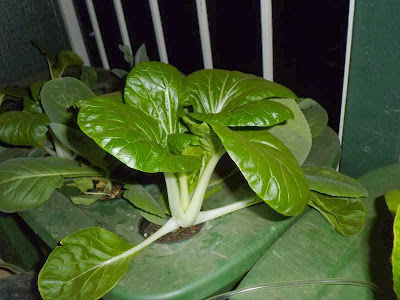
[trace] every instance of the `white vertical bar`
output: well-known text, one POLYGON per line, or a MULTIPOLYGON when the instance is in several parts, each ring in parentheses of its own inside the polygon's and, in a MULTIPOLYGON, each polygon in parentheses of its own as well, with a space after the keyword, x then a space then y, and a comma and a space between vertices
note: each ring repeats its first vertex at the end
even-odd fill
POLYGON ((110 68, 106 53, 98 22, 94 6, 92 0, 86 0, 86 4, 87 6, 90 19, 95 35, 96 42, 102 63, 104 69, 110 69, 110 68))
POLYGON ((122 40, 124 45, 128 46, 132 53, 132 49, 130 40, 128 32, 124 13, 122 5, 121 0, 113 0, 115 10, 118 22, 122 40))
POLYGON ((271 0, 260 0, 261 25, 262 41, 262 50, 263 72, 263 77, 268 80, 273 81, 273 39, 272 16, 272 9, 271 0))
POLYGON ((201 41, 203 60, 205 70, 206 69, 211 69, 213 68, 213 64, 210 39, 209 28, 207 13, 206 1, 204 0, 196 0, 196 4, 198 17, 199 27, 201 41))
POLYGON ((341 144, 342 144, 345 116, 347 100, 348 84, 349 79, 350 63, 352 43, 352 38, 354 21, 355 7, 355 0, 350 0, 349 4, 348 23, 347 33, 346 48, 345 63, 343 81, 342 93, 341 110, 340 119, 339 132, 338 136, 341 144))
POLYGON ((58 2, 61 12, 64 23, 66 27, 69 40, 73 51, 79 55, 83 60, 85 65, 90 66, 90 61, 80 27, 76 12, 74 7, 73 0, 58 0, 58 2))
POLYGON ((159 8, 158 4, 158 0, 149 0, 149 2, 152 18, 157 44, 158 49, 161 62, 168 63, 168 59, 165 41, 163 31, 162 25, 159 8))

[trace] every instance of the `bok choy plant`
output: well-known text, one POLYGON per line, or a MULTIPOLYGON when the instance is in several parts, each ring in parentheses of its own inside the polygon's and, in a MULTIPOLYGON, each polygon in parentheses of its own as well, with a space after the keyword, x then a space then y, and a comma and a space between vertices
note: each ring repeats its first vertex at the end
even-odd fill
MULTIPOLYGON (((79 101, 78 124, 82 131, 103 149, 130 168, 149 173, 163 173, 167 190, 169 211, 172 215, 159 230, 139 244, 133 246, 113 233, 101 228, 88 228, 74 233, 61 240, 60 246, 53 250, 39 275, 38 282, 40 293, 44 299, 98 299, 114 287, 127 269, 134 256, 145 247, 172 231, 208 221, 251 205, 263 202, 286 217, 301 214, 308 204, 316 208, 343 235, 354 235, 362 229, 365 210, 359 198, 366 195, 365 189, 356 181, 328 167, 308 166, 301 167, 311 149, 312 133, 294 93, 279 84, 254 76, 235 71, 217 70, 201 70, 185 76, 173 66, 158 62, 144 62, 137 65, 127 76, 123 102, 108 97, 94 97, 79 101), (226 152, 232 160, 255 194, 250 197, 226 206, 206 211, 201 210, 208 185, 217 163, 226 152)), ((147 205, 139 205, 135 199, 134 185, 124 193, 125 198, 151 214, 157 215, 157 202, 148 197, 147 205)), ((310 102, 302 104, 310 107, 315 104, 310 102)))

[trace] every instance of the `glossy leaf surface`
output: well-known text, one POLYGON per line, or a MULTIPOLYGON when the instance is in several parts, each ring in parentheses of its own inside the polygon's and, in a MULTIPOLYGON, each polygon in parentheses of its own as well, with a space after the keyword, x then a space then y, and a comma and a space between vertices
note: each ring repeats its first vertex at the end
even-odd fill
POLYGON ((331 197, 321 194, 312 192, 309 204, 311 206, 318 210, 322 215, 337 231, 346 236, 351 236, 360 232, 364 226, 365 208, 360 199, 356 198, 349 198, 331 197))
POLYGON ((9 212, 22 211, 39 205, 47 201, 53 191, 63 184, 64 177, 76 177, 97 176, 101 175, 98 172, 88 167, 80 167, 77 162, 71 160, 51 157, 45 158, 36 158, 28 157, 26 158, 20 158, 12 159, 0 164, 0 211, 9 212))
POLYGON ((156 119, 160 123, 160 127, 166 134, 179 133, 178 113, 181 101, 187 97, 187 93, 183 83, 184 76, 175 67, 159 62, 143 62, 134 68, 128 75, 126 80, 125 95, 125 100, 128 105, 133 106, 137 108, 156 119))
POLYGON ((146 172, 179 172, 192 171, 200 168, 201 162, 199 158, 190 156, 174 155, 167 151, 167 139, 165 133, 159 126, 158 122, 135 107, 101 98, 96 98, 95 100, 85 101, 80 111, 78 118, 78 123, 83 132, 93 139, 98 145, 124 163, 130 167, 136 169, 146 172))
POLYGON ((124 192, 123 196, 128 200, 134 205, 140 209, 144 210, 144 211, 152 214, 162 218, 167 218, 163 210, 154 198, 139 184, 133 184, 129 189, 124 192))
POLYGON ((312 137, 316 137, 320 135, 326 127, 328 123, 328 115, 326 111, 320 104, 315 101, 311 99, 307 98, 302 100, 299 104, 299 106, 303 113, 309 125, 312 137))
POLYGON ((200 113, 217 113, 221 111, 225 108, 230 109, 229 104, 233 99, 240 97, 242 101, 240 104, 236 102, 235 106, 242 105, 251 101, 275 97, 297 98, 289 89, 278 84, 252 75, 246 74, 236 71, 232 71, 213 69, 196 71, 185 78, 185 83, 190 96, 190 102, 193 106, 195 112, 200 113))
POLYGON ((297 160, 300 165, 305 161, 311 149, 312 145, 312 138, 310 130, 307 121, 295 100, 289 99, 272 99, 269 101, 275 101, 286 106, 291 109, 294 115, 294 119, 285 121, 285 123, 279 124, 269 129, 269 132, 280 139, 290 150, 297 160))
POLYGON ((190 116, 201 121, 214 121, 225 125, 226 126, 251 126, 266 127, 275 125, 294 117, 292 111, 286 106, 272 101, 264 100, 256 100, 228 110, 225 109, 218 113, 212 113, 208 114, 204 113, 190 113, 190 116))
POLYGON ((0 140, 6 143, 14 145, 18 145, 33 146, 40 145, 43 141, 48 130, 49 118, 44 114, 34 114, 26 112, 14 111, 10 111, 0 115, 0 140))
POLYGON ((309 188, 305 177, 295 158, 279 139, 268 133, 268 130, 252 131, 245 131, 235 132, 220 124, 211 122, 210 124, 216 133, 221 139, 228 153, 243 174, 252 190, 269 205, 278 212, 285 215, 295 215, 301 213, 305 208, 309 199, 309 188))
POLYGON ((44 85, 41 91, 41 103, 46 113, 53 123, 66 124, 70 121, 73 116, 72 110, 71 108, 78 100, 90 98, 94 96, 93 92, 83 83, 79 80, 74 78, 66 77, 49 81, 44 85))
POLYGON ((58 139, 68 148, 77 154, 85 158, 94 164, 102 168, 106 166, 105 158, 107 153, 91 139, 81 131, 77 129, 72 128, 62 124, 52 123, 51 122, 50 127, 58 139))
POLYGON ((101 298, 106 293, 113 288, 128 268, 134 255, 124 257, 123 253, 129 250, 132 247, 127 242, 113 233, 101 228, 88 228, 74 233, 62 239, 59 246, 51 253, 41 271, 38 278, 38 284, 39 290, 44 300, 57 299, 74 300, 83 299, 92 300, 101 298))
POLYGON ((364 197, 368 195, 368 193, 362 185, 356 180, 350 177, 340 173, 330 167, 318 166, 304 166, 303 169, 310 186, 310 189, 321 193, 333 196, 342 197, 364 197))
POLYGON ((43 111, 39 102, 36 102, 31 99, 27 98, 24 98, 23 101, 23 111, 26 112, 40 114, 38 113, 43 113, 43 111))

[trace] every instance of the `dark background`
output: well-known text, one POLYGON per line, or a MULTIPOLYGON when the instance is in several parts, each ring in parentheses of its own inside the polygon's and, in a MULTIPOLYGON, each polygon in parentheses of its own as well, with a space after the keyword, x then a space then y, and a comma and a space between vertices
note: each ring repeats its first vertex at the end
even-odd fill
MULTIPOLYGON (((273 6, 274 50, 274 80, 290 88, 300 97, 310 97, 321 103, 328 112, 330 119, 330 126, 337 130, 339 125, 342 84, 347 26, 348 1, 332 0, 318 1, 274 0, 273 6)), ((229 0, 208 0, 207 4, 214 68, 237 70, 262 76, 262 61, 260 15, 260 0, 235 1, 229 0)), ((160 0, 159 4, 168 54, 169 63, 188 74, 203 67, 195 0, 178 0, 172 1, 160 0)), ((134 53, 141 44, 145 42, 150 60, 159 60, 148 0, 140 1, 122 1, 132 45, 134 53)), ((111 68, 130 69, 117 46, 122 43, 112 1, 101 1, 101 5, 97 1, 96 10, 111 68)), ((84 1, 76 1, 77 8, 84 31, 93 66, 102 66, 97 50, 88 15, 84 1)))

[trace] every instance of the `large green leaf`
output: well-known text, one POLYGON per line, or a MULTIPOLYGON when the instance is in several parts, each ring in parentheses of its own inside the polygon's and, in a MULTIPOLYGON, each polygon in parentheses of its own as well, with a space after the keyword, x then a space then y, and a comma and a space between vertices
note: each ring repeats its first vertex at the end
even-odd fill
POLYGON ((400 208, 397 208, 397 211, 393 226, 394 236, 394 242, 391 260, 392 262, 393 275, 394 289, 397 297, 400 298, 400 208))
POLYGON ((59 246, 51 253, 39 274, 38 279, 38 285, 40 293, 44 300, 51 300, 55 299, 64 300, 91 300, 99 299, 114 287, 130 265, 132 259, 136 253, 125 257, 123 254, 131 248, 130 244, 110 231, 100 228, 88 228, 74 233, 62 239, 59 246))
POLYGON ((187 97, 187 92, 183 84, 184 77, 179 70, 170 65, 159 62, 142 62, 133 69, 128 75, 126 80, 125 95, 125 99, 126 103, 139 109, 158 120, 160 126, 165 133, 170 134, 179 132, 178 113, 181 101, 187 97))
POLYGON ((46 113, 53 123, 66 124, 70 121, 73 116, 72 107, 78 100, 90 98, 94 96, 93 92, 83 83, 79 80, 74 78, 66 77, 48 81, 43 87, 41 91, 41 103, 46 113))
POLYGON ((216 133, 221 139, 228 153, 239 168, 254 192, 276 211, 285 215, 295 215, 301 213, 305 208, 309 200, 309 190, 306 178, 296 160, 290 152, 279 139, 270 134, 267 130, 234 132, 220 123, 210 122, 210 124, 216 133))
POLYGON ((253 126, 266 127, 275 125, 294 117, 292 111, 287 106, 271 101, 261 100, 257 100, 229 109, 230 110, 225 109, 218 113, 190 113, 189 115, 194 118, 201 121, 214 121, 229 126, 253 126))
POLYGON ((44 114, 34 114, 26 112, 15 111, 11 111, 0 115, 0 140, 6 143, 14 145, 20 145, 33 146, 40 145, 43 141, 45 137, 48 130, 49 118, 44 114))
POLYGON ((0 164, 0 211, 9 212, 22 211, 39 205, 47 201, 53 191, 63 184, 64 177, 76 177, 97 176, 101 175, 97 171, 87 167, 81 167, 77 162, 67 159, 51 157, 45 158, 37 158, 28 157, 12 159, 0 164))
MULTIPOLYGON (((201 70, 193 73, 185 78, 185 83, 190 96, 190 104, 193 105, 195 112, 200 113, 219 113, 225 106, 230 110, 229 103, 234 99, 240 97, 243 101, 240 106, 250 101, 259 100, 273 97, 296 98, 296 96, 288 89, 278 84, 252 75, 246 74, 236 71, 230 71, 224 70, 212 69, 210 70, 201 70)), ((236 102, 235 106, 239 105, 236 102)))
POLYGON ((309 204, 311 206, 318 210, 322 215, 337 231, 346 236, 350 236, 358 234, 362 229, 364 225, 365 212, 365 208, 362 202, 357 198, 349 198, 331 197, 321 194, 313 192, 309 204))
POLYGON ((139 208, 147 212, 162 218, 166 219, 166 216, 163 210, 156 200, 144 189, 142 185, 138 184, 133 184, 129 189, 124 192, 123 197, 130 201, 134 205, 139 208))
POLYGON ((300 165, 305 161, 311 149, 312 145, 312 138, 311 134, 310 129, 306 120, 298 105, 295 100, 289 99, 271 99, 271 101, 275 101, 284 105, 291 109, 294 115, 294 119, 285 121, 285 123, 279 124, 269 129, 270 133, 279 138, 291 151, 296 158, 300 165))
POLYGON ((122 103, 102 98, 97 98, 83 103, 78 118, 78 123, 83 132, 93 139, 98 145, 124 163, 132 168, 151 173, 158 172, 186 172, 195 170, 201 168, 201 161, 198 157, 179 155, 174 155, 167 151, 167 138, 164 131, 159 127, 159 123, 154 119, 135 107, 126 105, 122 103))
POLYGON ((299 104, 299 106, 303 113, 309 125, 312 136, 315 137, 319 136, 327 126, 328 122, 328 115, 325 109, 318 103, 311 99, 307 98, 302 100, 299 104))
POLYGON ((104 168, 106 165, 105 158, 107 154, 104 150, 100 147, 91 139, 81 131, 79 129, 75 129, 62 124, 52 123, 51 122, 50 127, 58 139, 68 148, 77 154, 80 155, 99 167, 104 168))
POLYGON ((303 171, 305 174, 310 186, 310 189, 321 193, 333 196, 342 197, 364 197, 368 195, 368 193, 364 187, 356 180, 350 177, 340 173, 330 167, 320 166, 304 166, 303 171))

